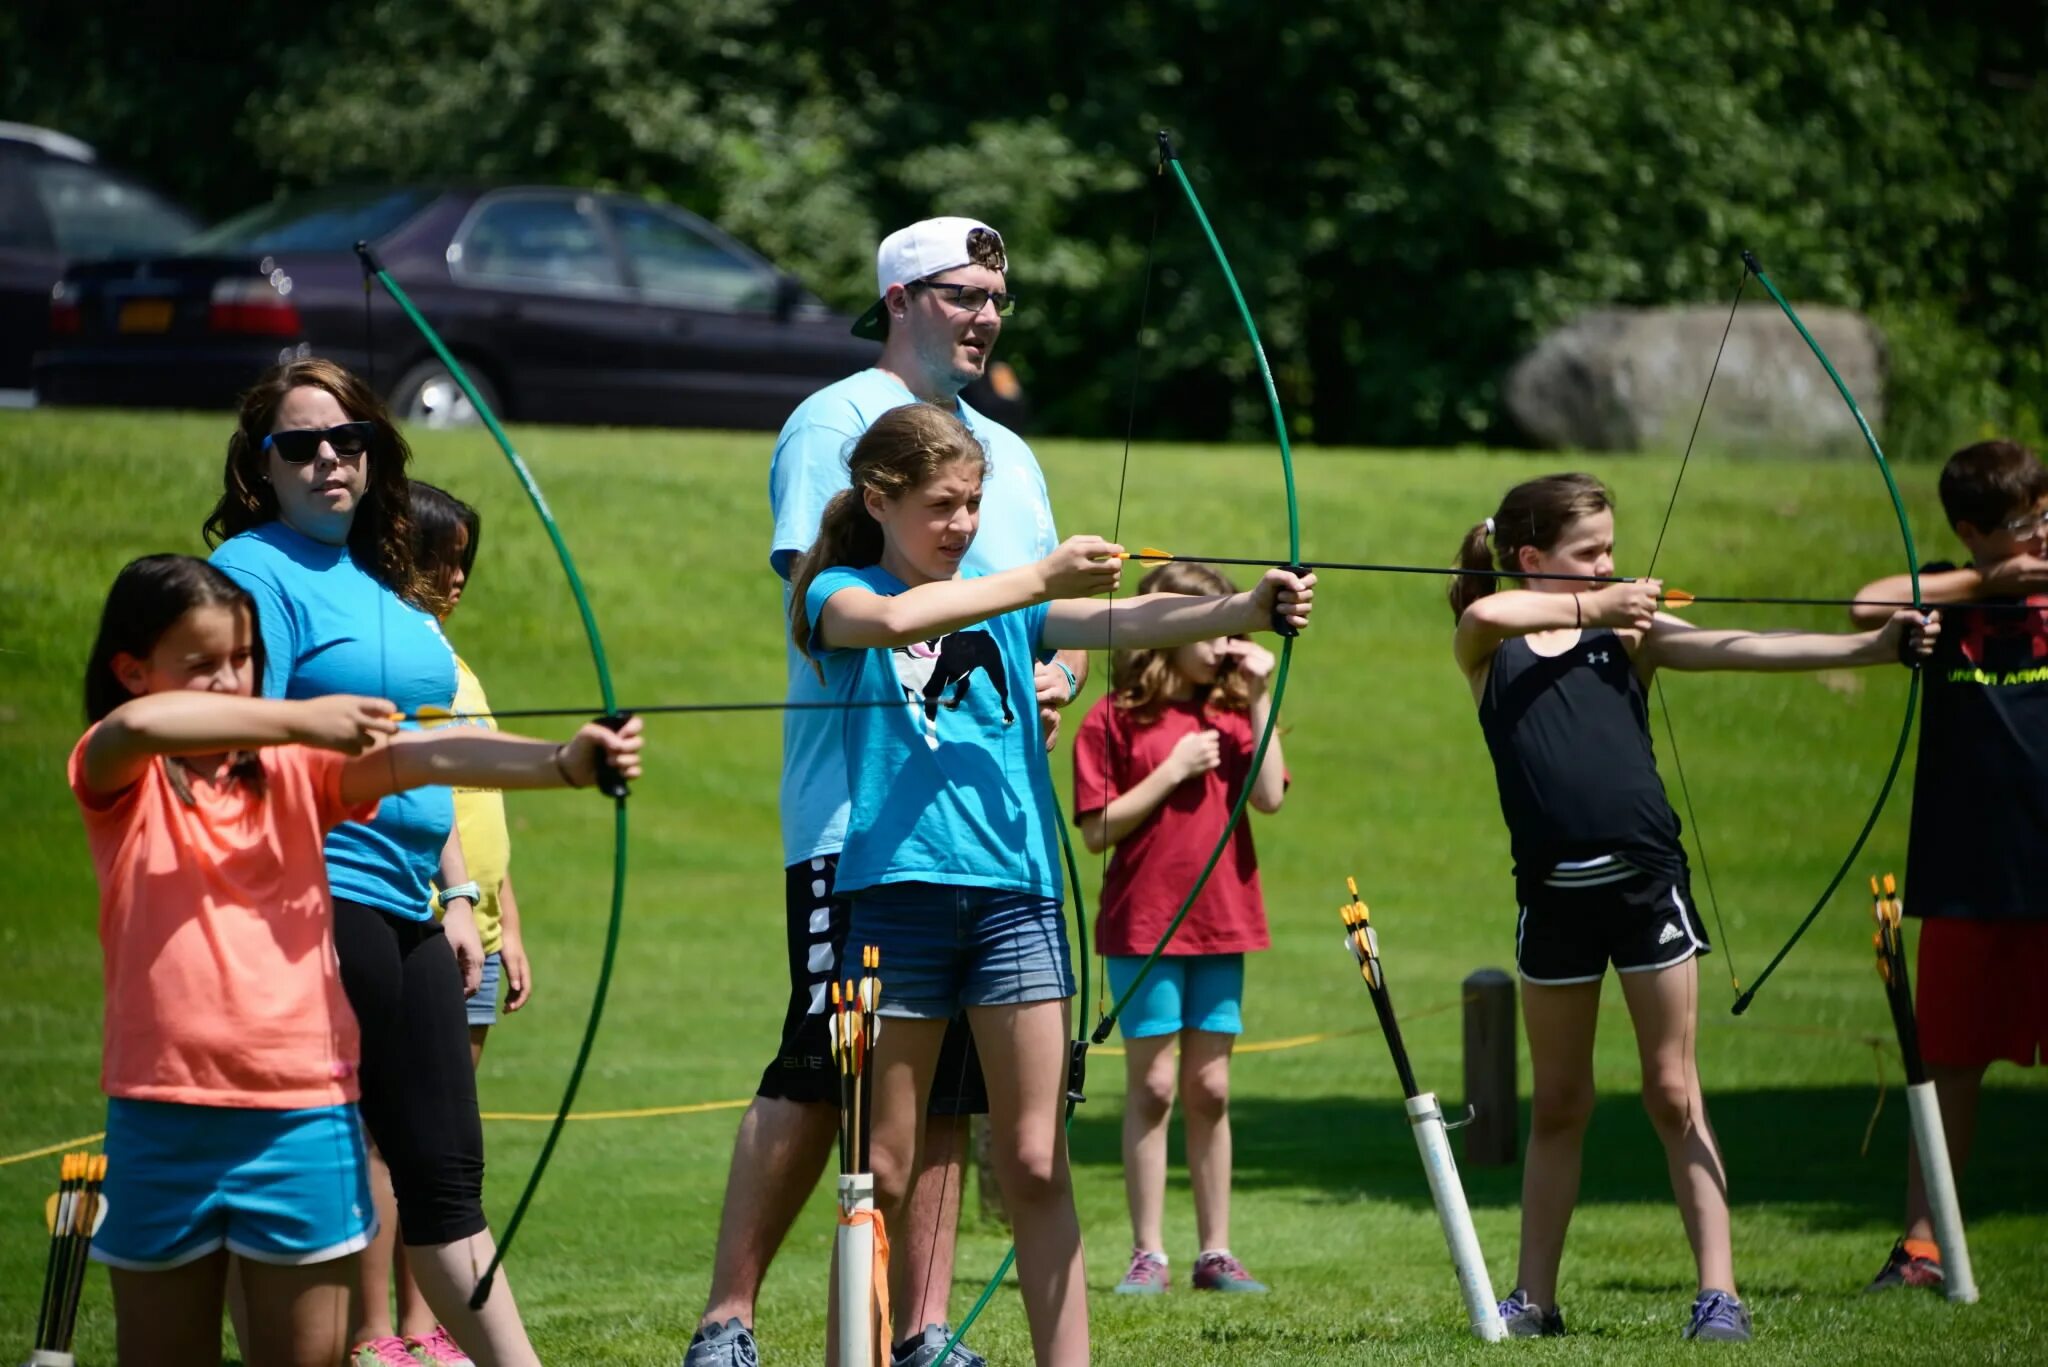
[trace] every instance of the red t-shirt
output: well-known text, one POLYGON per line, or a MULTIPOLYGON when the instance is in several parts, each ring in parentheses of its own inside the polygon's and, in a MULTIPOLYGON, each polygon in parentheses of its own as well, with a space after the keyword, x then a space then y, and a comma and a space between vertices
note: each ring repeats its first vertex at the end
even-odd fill
MULTIPOLYGON (((1245 713, 1222 710, 1205 711, 1193 702, 1171 704, 1149 723, 1140 723, 1104 697, 1091 708, 1074 742, 1076 814, 1098 811, 1164 763, 1183 736, 1213 728, 1221 739, 1221 766, 1182 784, 1116 847, 1105 875, 1095 927, 1096 952, 1108 956, 1149 955, 1178 909, 1221 836, 1232 806, 1247 780, 1257 738, 1245 713)), ((1175 955, 1231 954, 1264 949, 1270 945, 1249 819, 1241 822, 1181 928, 1165 951, 1175 955)))

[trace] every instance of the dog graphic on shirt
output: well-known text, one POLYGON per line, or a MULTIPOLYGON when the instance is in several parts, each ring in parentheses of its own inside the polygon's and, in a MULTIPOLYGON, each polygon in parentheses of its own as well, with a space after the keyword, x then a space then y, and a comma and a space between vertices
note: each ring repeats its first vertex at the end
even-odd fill
POLYGON ((995 690, 1006 727, 1015 720, 1008 696, 1006 671, 1000 648, 991 634, 980 630, 966 630, 894 650, 896 673, 907 700, 922 705, 927 745, 937 749, 937 715, 942 704, 948 711, 958 709, 973 684, 977 673, 985 674, 995 690))

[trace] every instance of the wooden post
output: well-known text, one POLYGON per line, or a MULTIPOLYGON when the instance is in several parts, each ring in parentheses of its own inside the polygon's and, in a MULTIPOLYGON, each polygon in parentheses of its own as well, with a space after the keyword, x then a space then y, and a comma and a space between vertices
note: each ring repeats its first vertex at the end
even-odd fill
POLYGON ((1463 1131, 1463 1164, 1469 1167, 1508 1166, 1516 1162, 1519 1142, 1515 984, 1512 977, 1500 969, 1475 970, 1463 983, 1464 1067, 1465 1099, 1473 1109, 1473 1120, 1463 1131))

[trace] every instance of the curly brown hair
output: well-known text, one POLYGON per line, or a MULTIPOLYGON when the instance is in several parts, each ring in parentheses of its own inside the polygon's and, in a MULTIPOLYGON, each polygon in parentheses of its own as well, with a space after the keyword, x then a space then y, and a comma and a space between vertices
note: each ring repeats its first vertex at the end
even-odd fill
MULTIPOLYGON (((1155 720, 1189 681, 1174 667, 1172 649, 1120 649, 1112 652, 1111 693, 1113 705, 1144 724, 1155 720)), ((1197 596, 1223 596, 1239 592, 1231 580, 1219 571, 1199 562, 1177 561, 1153 569, 1139 582, 1138 593, 1173 593, 1197 596)), ((1196 700, 1203 709, 1248 712, 1251 694, 1246 679, 1234 670, 1223 671, 1206 689, 1196 689, 1196 700)))
POLYGON ((439 616, 446 609, 433 581, 417 568, 407 468, 412 454, 379 396, 348 369, 328 359, 307 357, 271 368, 242 396, 236 427, 228 439, 221 496, 204 525, 204 537, 212 546, 280 517, 275 491, 264 476, 267 459, 262 446, 288 393, 300 387, 317 388, 331 395, 352 421, 370 422, 375 430, 367 453, 366 490, 350 524, 347 545, 354 562, 407 602, 439 616))

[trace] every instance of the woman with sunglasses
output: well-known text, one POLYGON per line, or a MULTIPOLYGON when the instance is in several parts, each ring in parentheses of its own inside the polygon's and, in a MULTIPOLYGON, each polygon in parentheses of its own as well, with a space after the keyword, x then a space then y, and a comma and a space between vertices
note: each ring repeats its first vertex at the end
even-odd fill
MULTIPOLYGON (((463 867, 449 788, 431 786, 386 799, 372 822, 338 825, 324 842, 335 911, 334 938, 342 982, 361 1027, 360 1107, 366 1128, 390 1167, 408 1263, 439 1320, 483 1367, 538 1364, 503 1276, 479 1311, 467 1305, 477 1273, 494 1254, 481 1203, 483 1149, 464 998, 477 989, 483 955, 473 917, 476 892, 463 867), (440 886, 444 918, 436 922, 430 885, 440 886)), ((455 659, 438 626, 438 586, 415 562, 405 444, 375 393, 342 366, 311 358, 273 368, 246 394, 228 447, 222 495, 204 527, 217 565, 255 598, 265 653, 263 695, 295 699, 347 692, 391 699, 404 714, 453 705, 455 659)), ((350 1364, 415 1363, 401 1340, 380 1336, 358 1341, 350 1364)))

